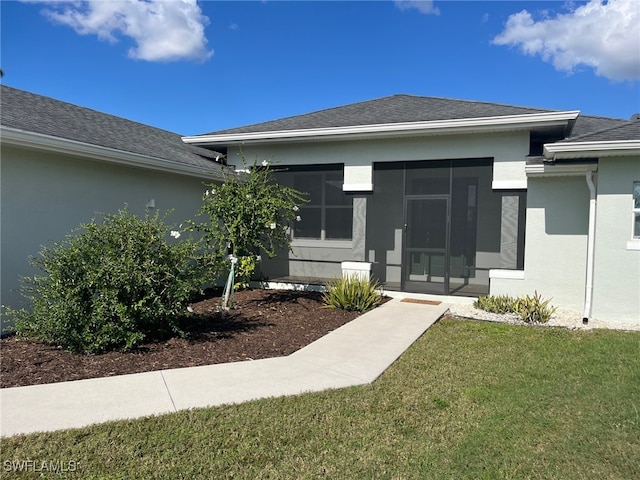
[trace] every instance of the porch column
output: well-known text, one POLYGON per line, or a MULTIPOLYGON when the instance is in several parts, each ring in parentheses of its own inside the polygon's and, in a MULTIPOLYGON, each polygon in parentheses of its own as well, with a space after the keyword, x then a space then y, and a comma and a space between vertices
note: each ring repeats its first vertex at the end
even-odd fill
POLYGON ((364 262, 366 258, 366 253, 365 249, 366 245, 366 216, 367 200, 366 196, 355 194, 353 200, 353 222, 352 245, 352 255, 354 261, 364 262))

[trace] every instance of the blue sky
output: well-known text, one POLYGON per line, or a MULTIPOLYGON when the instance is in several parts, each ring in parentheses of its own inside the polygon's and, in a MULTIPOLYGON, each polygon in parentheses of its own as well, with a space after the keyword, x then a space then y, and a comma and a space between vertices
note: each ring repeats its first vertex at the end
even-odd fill
POLYGON ((639 0, 543 1, 338 1, 257 2, 100 0, 89 2, 0 1, 2 83, 183 134, 192 135, 289 116, 399 93, 476 100, 563 110, 580 110, 586 114, 626 118, 640 111, 640 4, 639 0))

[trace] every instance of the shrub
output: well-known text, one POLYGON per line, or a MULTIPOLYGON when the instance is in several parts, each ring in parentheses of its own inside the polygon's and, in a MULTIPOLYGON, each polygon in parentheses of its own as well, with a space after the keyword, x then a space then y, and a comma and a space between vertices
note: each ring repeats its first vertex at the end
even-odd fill
POLYGON ((179 237, 181 233, 170 230, 158 214, 140 219, 124 210, 115 215, 103 215, 103 222, 83 224, 63 242, 44 247, 39 257, 31 259, 33 265, 46 274, 22 279, 21 291, 31 304, 31 310, 21 310, 9 312, 16 320, 16 330, 19 335, 38 339, 75 352, 98 353, 115 349, 126 350, 148 338, 180 333, 178 321, 187 304, 201 289, 203 265, 196 257, 197 245, 190 241, 167 241, 169 236, 179 237))
POLYGON ((355 276, 346 276, 327 283, 327 290, 323 295, 323 302, 327 308, 338 308, 343 310, 365 312, 377 307, 383 298, 379 292, 379 283, 355 276))
POLYGON ((487 296, 479 297, 474 303, 475 307, 489 312, 501 314, 508 313, 514 313, 520 316, 522 320, 528 323, 547 323, 557 308, 550 305, 550 299, 542 301, 542 296, 536 292, 533 296, 525 295, 516 298, 505 295, 495 296, 487 296))

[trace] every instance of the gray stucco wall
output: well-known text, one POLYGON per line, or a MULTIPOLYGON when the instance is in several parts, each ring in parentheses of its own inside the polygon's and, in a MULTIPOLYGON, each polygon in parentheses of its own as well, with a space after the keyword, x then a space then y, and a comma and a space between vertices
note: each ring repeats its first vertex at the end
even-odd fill
POLYGON ((189 218, 194 218, 201 204, 204 180, 192 177, 174 175, 96 162, 91 160, 16 148, 3 145, 1 152, 1 182, 0 186, 1 216, 1 304, 17 307, 22 306, 22 298, 18 293, 19 277, 36 273, 27 261, 29 256, 37 255, 42 245, 61 240, 81 223, 88 222, 100 213, 115 213, 127 204, 130 212, 143 216, 148 201, 154 198, 157 209, 163 213, 170 209, 175 209, 168 221, 177 225, 189 218))
POLYGON ((467 158, 494 158, 494 188, 526 188, 525 158, 529 153, 529 131, 513 132, 477 134, 464 134, 353 141, 321 141, 314 143, 274 143, 270 145, 244 145, 241 149, 237 147, 229 148, 227 156, 228 162, 233 165, 241 165, 241 150, 250 165, 256 160, 262 161, 273 158, 277 165, 296 164, 320 164, 343 163, 345 167, 345 183, 359 185, 372 184, 372 166, 374 162, 467 158))
MULTIPOLYGON (((529 131, 505 133, 470 134, 350 141, 321 141, 314 143, 274 143, 270 145, 247 145, 229 148, 227 158, 230 164, 241 168, 243 155, 249 165, 272 158, 274 167, 282 167, 288 165, 343 164, 347 190, 354 186, 354 235, 352 242, 318 242, 314 245, 307 241, 302 245, 294 244, 294 253, 286 253, 273 260, 265 261, 262 266, 264 273, 271 278, 289 275, 324 278, 340 276, 340 261, 362 260, 374 262, 401 263, 402 213, 398 214, 391 205, 384 206, 381 202, 371 203, 371 192, 355 188, 373 184, 373 163, 378 162, 389 162, 444 159, 492 158, 494 162, 492 183, 494 188, 526 188, 525 159, 529 152, 529 131), (362 216, 365 198, 368 217, 372 207, 388 218, 390 230, 383 233, 368 231, 369 235, 385 235, 387 249, 374 251, 365 246, 363 251, 363 233, 370 228, 364 224, 362 216)), ((400 283, 400 267, 389 266, 383 273, 374 263, 373 274, 389 283, 400 283)), ((491 264, 501 253, 489 250, 477 259, 480 264, 491 264)), ((494 230, 486 235, 500 235, 500 226, 496 224, 494 230)), ((484 242, 490 238, 480 238, 478 242, 484 242)), ((489 221, 480 217, 478 221, 489 221)))
POLYGON ((632 199, 633 181, 640 181, 640 157, 628 158, 604 158, 599 161, 598 173, 597 196, 596 250, 594 270, 593 317, 624 323, 640 324, 640 250, 633 249, 631 243, 640 243, 632 241, 632 199))
MULTIPOLYGON (((536 290, 547 298, 553 298, 552 304, 582 312, 584 308, 589 201, 589 190, 584 176, 530 178, 528 192, 525 267, 523 279, 491 278, 491 294, 531 294, 536 290)), ((640 181, 640 157, 635 157, 599 158, 596 180, 597 195, 593 292, 591 317, 621 324, 640 325, 640 241, 632 241, 632 193, 634 181, 640 181)))
POLYGON ((584 304, 584 285, 586 273, 586 258, 588 223, 589 193, 585 179, 582 175, 572 177, 555 177, 529 178, 527 196, 527 212, 526 223, 524 280, 504 279, 491 278, 490 293, 495 295, 506 294, 514 295, 539 293, 546 298, 553 298, 552 304, 581 311, 584 304))

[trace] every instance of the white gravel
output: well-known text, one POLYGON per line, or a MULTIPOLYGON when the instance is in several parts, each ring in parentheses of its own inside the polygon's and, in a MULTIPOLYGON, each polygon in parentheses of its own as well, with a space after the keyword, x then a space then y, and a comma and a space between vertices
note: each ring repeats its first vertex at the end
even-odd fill
MULTIPOLYGON (((591 317, 586 325, 582 323, 582 313, 577 311, 558 308, 547 324, 534 324, 541 325, 561 327, 584 330, 602 328, 624 330, 631 330, 640 331, 640 322, 633 324, 623 324, 599 320, 591 317)), ((469 304, 454 304, 449 308, 449 312, 454 315, 468 318, 522 325, 528 325, 515 314, 500 314, 490 313, 476 308, 469 304)))

